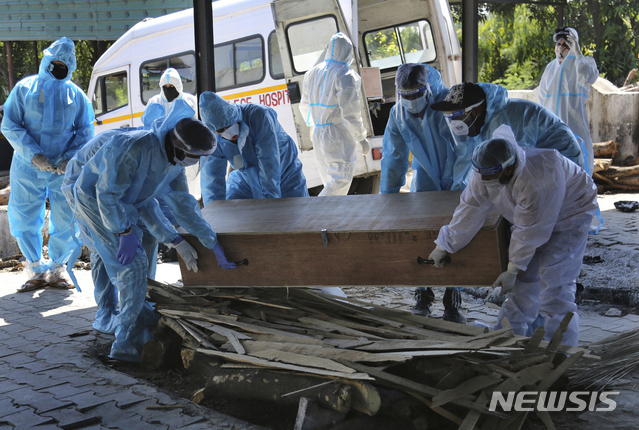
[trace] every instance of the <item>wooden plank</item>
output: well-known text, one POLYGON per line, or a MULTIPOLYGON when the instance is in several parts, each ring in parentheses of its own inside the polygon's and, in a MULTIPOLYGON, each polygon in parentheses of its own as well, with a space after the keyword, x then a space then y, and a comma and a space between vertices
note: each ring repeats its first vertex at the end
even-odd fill
POLYGON ((235 351, 239 354, 245 354, 245 350, 239 340, 240 339, 251 339, 251 337, 246 335, 224 327, 206 322, 195 320, 188 320, 192 323, 198 325, 221 335, 225 337, 233 347, 235 351))
MULTIPOLYGON (((471 410, 467 415, 464 420, 460 425, 459 430, 472 430, 476 428, 475 426, 481 415, 477 410, 471 410)), ((476 404, 483 406, 488 402, 489 398, 486 392, 487 391, 483 391, 478 398, 476 404)))
POLYGON ((442 270, 417 262, 417 256, 427 257, 441 227, 449 221, 459 201, 460 191, 442 191, 436 192, 248 200, 213 201, 203 211, 204 218, 211 225, 230 260, 237 261, 248 259, 249 264, 228 272, 218 267, 212 251, 205 248, 194 236, 183 236, 198 251, 198 273, 186 271, 181 261, 182 277, 185 286, 198 285, 225 286, 261 286, 391 285, 490 285, 501 272, 503 249, 500 255, 501 218, 494 214, 489 215, 484 227, 468 245, 453 256, 450 264, 442 270), (322 235, 323 229, 328 242, 326 247, 322 235), (282 250, 286 254, 274 253, 273 249, 282 250))
POLYGON ((463 423, 462 419, 442 408, 433 406, 432 402, 416 393, 408 392, 408 394, 417 399, 423 403, 435 412, 453 422, 460 425, 463 423))
POLYGON ((527 385, 537 384, 539 382, 547 378, 553 370, 553 367, 551 363, 543 363, 538 365, 532 366, 519 372, 514 376, 508 379, 498 386, 496 387, 494 391, 505 393, 512 391, 517 391, 527 385))
POLYGON ((343 334, 358 337, 362 337, 370 339, 383 339, 382 337, 369 333, 364 332, 357 330, 352 329, 341 325, 326 321, 319 320, 314 318, 303 317, 298 320, 303 324, 308 325, 319 328, 321 330, 325 330, 328 332, 336 331, 343 334))
POLYGON ((349 374, 337 372, 328 371, 320 369, 274 362, 246 355, 241 355, 199 348, 196 351, 204 354, 219 357, 229 361, 242 363, 255 364, 263 367, 308 373, 316 375, 348 379, 367 380, 373 380, 370 376, 364 373, 353 373, 349 374))
POLYGON ((457 387, 453 389, 443 391, 436 395, 432 400, 434 406, 441 406, 453 400, 471 394, 488 387, 503 382, 500 377, 485 375, 475 377, 463 382, 457 387))
POLYGON ((250 353, 251 356, 273 361, 316 368, 348 374, 355 373, 355 370, 334 361, 325 358, 307 355, 272 349, 257 351, 250 353))
POLYGON ((270 349, 274 349, 325 358, 336 359, 340 359, 358 362, 404 362, 414 357, 411 353, 397 354, 391 354, 379 353, 373 354, 366 352, 333 348, 325 348, 315 345, 308 345, 284 343, 268 342, 242 341, 243 348, 250 354, 257 351, 270 349))

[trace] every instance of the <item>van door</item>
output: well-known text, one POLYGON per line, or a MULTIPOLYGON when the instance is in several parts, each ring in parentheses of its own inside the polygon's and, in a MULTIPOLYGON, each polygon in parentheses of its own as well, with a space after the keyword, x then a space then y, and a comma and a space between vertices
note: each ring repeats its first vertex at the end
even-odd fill
POLYGON ((96 125, 100 131, 121 127, 128 127, 133 126, 133 115, 129 84, 130 82, 130 65, 129 65, 105 71, 99 74, 94 75, 90 84, 89 97, 92 103, 96 119, 96 125))
MULTIPOLYGON (((357 35, 352 35, 346 24, 343 12, 336 0, 275 0, 271 5, 280 49, 283 67, 296 126, 299 148, 304 151, 314 148, 310 139, 310 130, 301 114, 299 109, 304 73, 320 62, 324 60, 326 49, 331 38, 334 34, 340 31, 348 35, 352 42, 357 44, 357 35)), ((366 96, 362 87, 360 98, 363 121, 369 136, 373 134, 366 96)), ((354 54, 355 59, 351 67, 360 74, 358 53, 356 48, 354 54)))

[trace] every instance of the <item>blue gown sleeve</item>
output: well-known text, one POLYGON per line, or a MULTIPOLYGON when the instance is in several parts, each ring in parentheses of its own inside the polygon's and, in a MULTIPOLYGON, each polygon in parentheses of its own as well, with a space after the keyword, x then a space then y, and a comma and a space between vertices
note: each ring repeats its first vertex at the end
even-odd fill
POLYGON ((397 123, 395 119, 395 106, 391 110, 383 139, 381 167, 381 178, 380 193, 398 193, 405 183, 405 179, 409 163, 409 149, 401 134, 397 123))
POLYGON ((219 144, 214 153, 207 157, 202 157, 200 162, 203 163, 200 174, 200 178, 203 201, 205 206, 215 200, 226 200, 226 173, 227 161, 219 144))
POLYGON ((164 243, 169 243, 177 239, 178 233, 164 213, 157 199, 153 199, 148 204, 142 207, 138 208, 140 218, 146 226, 149 232, 161 242, 164 243))
MULTIPOLYGON (((16 153, 24 160, 30 162, 35 154, 43 152, 40 146, 29 134, 22 124, 24 115, 25 93, 29 91, 29 87, 24 85, 25 81, 21 81, 10 93, 4 105, 4 111, 1 129, 3 134, 7 139, 16 153)), ((31 84, 35 86, 37 81, 28 81, 27 85, 31 84)))
POLYGON ((247 139, 251 139, 251 133, 255 136, 254 146, 258 164, 252 168, 247 168, 247 172, 252 190, 254 198, 258 199, 263 198, 281 198, 281 174, 280 151, 278 139, 276 131, 277 129, 274 123, 275 119, 270 116, 266 110, 254 110, 249 119, 248 125, 251 131, 247 139))
POLYGON ((182 227, 187 231, 198 238, 205 247, 212 249, 217 242, 217 236, 208 223, 203 219, 199 204, 195 198, 189 192, 185 173, 183 172, 168 185, 168 191, 163 197, 166 204, 171 210, 182 227))

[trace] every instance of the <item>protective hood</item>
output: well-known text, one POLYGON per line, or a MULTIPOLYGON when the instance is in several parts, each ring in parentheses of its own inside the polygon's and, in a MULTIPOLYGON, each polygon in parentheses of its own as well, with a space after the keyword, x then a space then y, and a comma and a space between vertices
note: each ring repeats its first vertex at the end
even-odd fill
POLYGON ((239 106, 233 103, 228 102, 214 92, 203 92, 200 97, 199 106, 200 114, 204 123, 213 131, 229 126, 240 121, 242 117, 241 111, 239 106))
POLYGON ((183 84, 180 75, 176 69, 172 68, 168 68, 162 73, 159 84, 161 90, 164 85, 170 84, 174 86, 180 95, 183 93, 183 84))
POLYGON ((444 99, 448 93, 449 89, 443 82, 439 71, 431 66, 425 65, 428 70, 428 84, 429 84, 433 99, 430 103, 435 103, 440 101, 444 99))
POLYGON ((73 73, 76 70, 77 66, 75 54, 75 47, 73 41, 65 37, 64 37, 56 41, 43 51, 43 58, 40 65, 38 75, 40 79, 47 80, 55 79, 48 69, 52 61, 61 61, 67 66, 68 70, 67 76, 63 79, 58 81, 66 82, 70 81, 73 73))
POLYGON ((334 62, 350 66, 353 61, 353 45, 349 38, 343 32, 339 32, 332 36, 331 40, 328 45, 325 57, 325 61, 330 62, 334 62))
POLYGON ((484 124, 488 124, 495 113, 501 111, 509 102, 507 90, 501 86, 487 83, 478 83, 478 84, 486 94, 486 116, 484 124))
POLYGON ((173 103, 166 117, 161 116, 155 119, 148 125, 145 123, 145 128, 150 128, 150 131, 160 138, 160 142, 164 142, 165 135, 176 126, 177 122, 184 118, 190 118, 194 116, 195 112, 184 99, 178 99, 173 103))

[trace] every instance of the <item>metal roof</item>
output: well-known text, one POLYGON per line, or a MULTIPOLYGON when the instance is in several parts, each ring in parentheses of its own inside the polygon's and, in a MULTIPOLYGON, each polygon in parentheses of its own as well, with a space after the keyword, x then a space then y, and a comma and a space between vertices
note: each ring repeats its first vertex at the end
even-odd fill
POLYGON ((0 3, 0 40, 38 40, 57 39, 64 36, 76 40, 115 40, 136 24, 146 18, 157 17, 193 7, 193 0, 39 0, 5 0, 0 3))

